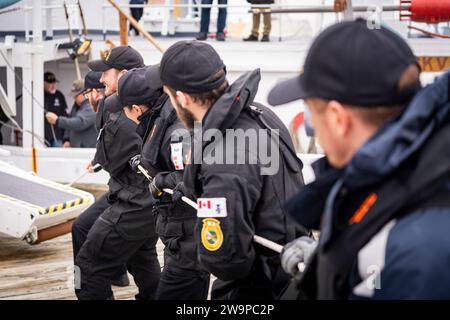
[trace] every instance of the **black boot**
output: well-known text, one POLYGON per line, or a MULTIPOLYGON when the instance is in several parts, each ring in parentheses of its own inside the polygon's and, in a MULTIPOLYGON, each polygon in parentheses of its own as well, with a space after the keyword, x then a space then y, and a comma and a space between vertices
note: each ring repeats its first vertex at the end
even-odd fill
POLYGON ((261 42, 270 42, 270 40, 269 35, 263 35, 262 39, 261 37, 261 42))
POLYGON ((127 273, 125 273, 115 279, 112 279, 111 281, 111 285, 117 286, 120 287, 125 287, 129 286, 130 282, 127 273))
POLYGON ((258 37, 253 34, 250 34, 248 37, 243 39, 243 41, 258 41, 258 37))
POLYGON ((196 40, 203 41, 207 39, 207 33, 201 32, 197 35, 196 40))
POLYGON ((223 33, 217 33, 216 38, 217 41, 225 41, 225 34, 223 33))

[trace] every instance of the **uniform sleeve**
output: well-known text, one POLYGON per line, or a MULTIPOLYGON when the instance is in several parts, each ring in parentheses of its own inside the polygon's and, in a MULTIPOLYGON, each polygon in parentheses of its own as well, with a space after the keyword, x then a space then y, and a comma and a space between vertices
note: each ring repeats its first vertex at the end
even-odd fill
MULTIPOLYGON (((159 167, 154 169, 154 171, 159 171, 159 174, 164 175, 164 188, 168 188, 173 189, 178 183, 183 181, 183 177, 185 162, 182 168, 176 169, 172 157, 172 143, 182 143, 182 148, 181 152, 182 156, 181 162, 188 155, 191 143, 189 131, 185 129, 180 122, 177 122, 170 126, 166 131, 161 144, 158 156, 158 161, 159 167)), ((143 155, 142 160, 143 165, 148 169, 154 167, 143 155)))
POLYGON ((395 259, 390 259, 381 273, 379 290, 375 290, 373 299, 390 300, 401 300, 410 299, 414 300, 433 299, 449 299, 450 297, 448 290, 450 283, 450 278, 448 275, 448 260, 444 261, 439 261, 442 256, 440 252, 436 252, 435 248, 430 248, 429 250, 420 252, 421 248, 417 248, 414 250, 403 250, 396 252, 400 255, 395 259), (431 254, 436 254, 432 258, 431 254))
MULTIPOLYGON (((66 129, 66 130, 63 131, 63 142, 65 142, 69 141, 70 143, 70 131, 66 129)), ((59 121, 59 118, 58 119, 59 121)))
POLYGON ((257 165, 203 165, 200 177, 202 184, 203 192, 198 200, 199 208, 204 208, 202 212, 210 212, 210 217, 197 217, 196 237, 200 262, 204 268, 222 280, 233 280, 247 276, 254 262, 255 254, 253 243, 254 227, 252 221, 252 216, 262 188, 262 179, 257 165), (226 217, 216 217, 217 212, 226 213, 226 217))
MULTIPOLYGON (((166 169, 172 171, 176 171, 174 163, 172 159, 172 144, 177 143, 182 143, 182 155, 183 159, 182 160, 185 167, 186 157, 189 153, 191 146, 191 135, 189 131, 185 128, 181 122, 177 121, 167 129, 166 133, 163 140, 161 144, 161 148, 159 160, 165 163, 166 169)), ((181 169, 177 171, 182 171, 181 169)))
POLYGON ((449 209, 443 208, 438 208, 420 210, 405 217, 398 221, 391 231, 385 249, 385 262, 379 278, 379 287, 374 290, 373 299, 415 299, 450 299, 450 276, 448 270, 450 258, 450 236, 448 236, 448 227, 450 223, 449 209))
POLYGON ((95 125, 96 114, 85 108, 82 108, 75 116, 70 118, 68 117, 59 117, 57 121, 58 127, 68 130, 77 131, 83 131, 95 125))
POLYGON ((134 156, 140 153, 142 144, 142 140, 136 131, 136 126, 130 121, 122 121, 120 126, 116 132, 111 133, 108 126, 105 126, 104 146, 108 159, 109 159, 108 164, 105 168, 111 175, 116 175, 122 171, 125 167, 129 165, 128 161, 134 156))

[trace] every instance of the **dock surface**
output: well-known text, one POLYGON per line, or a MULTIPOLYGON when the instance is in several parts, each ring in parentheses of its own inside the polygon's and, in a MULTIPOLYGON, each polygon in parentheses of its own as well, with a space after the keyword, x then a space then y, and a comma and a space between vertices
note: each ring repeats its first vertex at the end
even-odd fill
MULTIPOLYGON (((71 233, 63 236, 47 241, 37 245, 30 245, 23 241, 16 239, 0 237, 0 300, 10 299, 19 300, 73 300, 77 298, 74 293, 73 274, 73 266, 71 233)), ((130 286, 122 288, 112 286, 116 300, 127 300, 134 299, 135 294, 137 294, 137 288, 134 283, 131 275, 129 275, 130 281, 130 286)), ((161 242, 158 242, 157 249, 160 263, 162 266, 163 250, 163 246, 161 242)))

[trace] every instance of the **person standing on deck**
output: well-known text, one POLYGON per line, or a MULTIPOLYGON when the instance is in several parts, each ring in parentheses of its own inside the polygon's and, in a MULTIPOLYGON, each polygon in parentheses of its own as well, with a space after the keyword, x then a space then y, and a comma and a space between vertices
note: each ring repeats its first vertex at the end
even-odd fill
MULTIPOLYGON (((259 33, 261 16, 263 20, 264 26, 263 35, 260 42, 270 42, 270 34, 272 26, 271 21, 271 13, 252 13, 252 29, 251 33, 248 37, 243 39, 245 41, 258 41, 260 32, 259 33)), ((257 9, 259 5, 263 4, 264 5, 273 4, 275 0, 247 0, 250 4, 257 5, 251 8, 257 9)))
MULTIPOLYGON (((140 8, 130 8, 130 11, 133 18, 138 22, 139 22, 143 14, 143 9, 142 7, 140 8)), ((140 5, 147 4, 148 2, 148 0, 130 0, 129 3, 131 5, 140 5)), ((135 35, 138 36, 139 35, 139 31, 130 23, 130 31, 133 30, 134 30, 135 35)))
POLYGON ((96 115, 89 103, 89 101, 84 94, 85 88, 83 80, 75 80, 73 84, 71 92, 74 96, 74 103, 69 117, 59 116, 51 112, 47 112, 46 118, 49 123, 57 127, 65 130, 63 141, 64 141, 63 148, 94 148, 96 144, 96 138, 97 136, 95 126, 95 119, 96 115))
MULTIPOLYGON (((58 81, 55 76, 52 72, 44 72, 44 108, 46 113, 51 112, 59 116, 67 116, 67 106, 66 101, 64 96, 57 88, 57 83, 58 81)), ((50 147, 62 147, 63 143, 64 130, 57 127, 49 123, 47 119, 45 121, 45 139, 49 144, 50 147)))
MULTIPOLYGON (((202 41, 207 39, 208 35, 210 22, 211 8, 209 7, 202 7, 201 13, 200 30, 199 34, 197 35, 196 39, 202 41)), ((218 41, 225 41, 225 35, 224 30, 226 26, 227 12, 227 7, 220 7, 218 10, 217 28, 216 39, 218 41)), ((212 5, 213 0, 202 0, 201 3, 203 5, 212 5)), ((227 0, 217 0, 219 5, 223 6, 227 4, 227 0)))

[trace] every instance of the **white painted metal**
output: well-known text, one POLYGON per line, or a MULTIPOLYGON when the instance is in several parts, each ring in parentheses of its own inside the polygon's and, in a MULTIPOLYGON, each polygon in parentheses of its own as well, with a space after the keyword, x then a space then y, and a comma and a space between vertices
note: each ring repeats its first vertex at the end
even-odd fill
MULTIPOLYGON (((95 149, 81 149, 75 148, 71 149, 53 148, 37 148, 37 164, 39 176, 54 181, 67 184, 73 181, 86 171, 87 164, 92 160, 95 153, 95 149)), ((2 146, 2 149, 9 151, 11 155, 5 156, 0 155, 0 159, 26 171, 31 171, 31 149, 7 146, 2 146)), ((109 174, 103 170, 96 173, 88 174, 78 181, 80 183, 85 183, 106 184, 109 179, 109 174)))
POLYGON ((34 204, 23 203, 20 199, 9 197, 0 194, 0 233, 12 237, 23 239, 33 239, 32 233, 45 228, 63 223, 76 217, 94 202, 94 197, 89 193, 79 190, 44 179, 33 174, 20 169, 0 160, 0 171, 8 173, 29 181, 32 183, 38 183, 47 188, 58 189, 69 193, 73 193, 75 198, 81 197, 85 197, 89 200, 86 203, 67 209, 44 215, 40 214, 34 204))
MULTIPOLYGON (((40 136, 44 136, 44 113, 39 109, 34 106, 44 106, 43 78, 44 68, 44 62, 43 55, 44 51, 42 39, 42 32, 43 28, 42 19, 43 13, 42 8, 42 0, 33 1, 33 40, 32 49, 30 53, 32 66, 31 71, 31 82, 29 87, 32 88, 33 92, 31 108, 32 108, 31 112, 33 113, 32 125, 33 132, 40 136)), ((27 141, 24 140, 24 146, 31 145, 32 137, 28 133, 27 141)), ((34 144, 37 146, 43 146, 39 140, 34 139, 34 144)))
POLYGON ((0 147, 0 156, 5 157, 11 156, 11 152, 7 150, 1 149, 0 147))
MULTIPOLYGON (((257 68, 261 69, 262 78, 256 100, 262 103, 267 103, 267 95, 271 87, 280 81, 298 74, 314 34, 335 21, 334 15, 300 15, 283 15, 283 41, 267 43, 244 43, 239 39, 230 39, 223 43, 208 41, 219 53, 227 66, 229 82, 232 82, 244 72, 257 68), (305 22, 303 36, 287 37, 285 31, 298 29, 299 22, 305 22)), ((67 37, 43 42, 38 37, 33 39, 33 43, 18 42, 9 45, 10 56, 14 58, 9 61, 14 67, 23 68, 23 129, 31 131, 31 123, 32 103, 30 93, 32 80, 34 84, 34 92, 36 100, 43 105, 42 74, 44 70, 55 71, 59 80, 58 87, 66 96, 69 107, 72 101, 68 94, 75 75, 72 62, 68 60, 65 50, 56 50, 58 44, 69 41, 67 37)), ((82 174, 87 164, 93 158, 94 150, 60 149, 38 148, 38 173, 43 177, 64 183, 69 183, 82 174)), ((42 30, 42 13, 38 14, 39 4, 46 12, 47 28, 51 22, 52 29, 67 29, 60 1, 47 0, 45 8, 41 1, 28 1, 28 11, 14 12, 3 16, 0 25, 0 31, 11 30, 21 30, 26 17, 32 12, 33 18, 33 27, 42 30)), ((85 10, 88 27, 95 30, 118 30, 117 12, 111 10, 104 0, 81 0, 82 5, 92 10, 85 10), (103 17, 99 19, 100 9, 103 17)), ((447 40, 429 39, 409 39, 408 41, 416 55, 427 56, 450 56, 450 47, 447 40)), ((7 147, 11 154, 10 158, 0 157, 14 163, 25 170, 31 170, 30 149, 32 136, 28 133, 24 133, 23 148, 7 147)), ((143 39, 130 36, 130 44, 143 54, 146 65, 159 62, 161 54, 143 39)), ((237 0, 230 0, 229 22, 243 21, 248 27, 252 17, 247 12, 247 7, 237 0)), ((303 102, 295 102, 273 109, 287 126, 294 115, 303 110, 303 102)), ((43 111, 36 101, 34 107, 34 127, 36 135, 43 136, 43 111)), ((407 31, 405 22, 400 22, 391 14, 386 14, 384 22, 406 37, 407 31)), ((104 172, 86 175, 80 182, 105 183, 108 179, 108 174, 104 172)), ((94 37, 92 48, 94 58, 98 57, 98 52, 106 45, 94 37)), ((157 39, 165 49, 180 39, 157 39)), ((309 166, 305 165, 305 176, 307 181, 313 178, 312 171, 309 166)), ((325 0, 309 0, 301 5, 321 5, 325 0)), ((352 4, 373 4, 373 0, 354 0, 352 4)), ((191 30, 198 28, 198 18, 189 21, 191 30)), ((426 83, 432 81, 435 75, 429 74, 422 76, 426 83)), ((288 6, 298 5, 297 1, 285 0, 281 2, 288 6)), ((0 44, 0 50, 6 52, 7 44, 0 44)), ((86 65, 82 64, 82 75, 88 71, 86 65)), ((375 1, 383 5, 394 1, 375 1)), ((214 10, 211 16, 213 25, 216 16, 214 10)), ((120 5, 127 5, 128 1, 120 0, 120 5)), ((274 14, 273 18, 276 22, 281 16, 274 14)), ((175 22, 172 18, 171 23, 178 23, 187 19, 180 19, 175 22)), ((308 157, 301 155, 302 160, 309 162, 308 157)), ((168 33, 172 27, 167 24, 165 28, 168 33)), ((0 58, 0 66, 7 65, 0 58)), ((166 7, 162 9, 170 13, 170 8, 166 7)), ((148 28, 149 22, 141 21, 148 28)), ((119 43, 116 38, 110 37, 114 42, 119 43)), ((166 0, 165 4, 171 4, 171 0, 166 0)), ((39 36, 40 32, 33 32, 39 36)))
POLYGON ((30 207, 20 203, 6 199, 5 199, 0 196, 0 234, 6 235, 12 237, 22 239, 29 233, 32 228, 37 216, 39 215, 36 209, 30 207))
MULTIPOLYGON (((15 80, 15 76, 14 71, 9 68, 6 68, 6 78, 7 86, 6 91, 1 84, 0 87, 0 105, 4 108, 6 113, 10 116, 16 116, 16 101, 15 99, 16 95, 15 80)), ((3 49, 0 48, 2 50, 2 54, 0 58, 3 64, 7 64, 14 65, 12 51, 13 51, 15 36, 6 36, 5 39, 5 44, 3 49)))
POLYGON ((52 39, 53 37, 53 13, 52 8, 48 7, 52 2, 52 0, 46 0, 47 9, 45 10, 46 18, 46 38, 48 39, 52 39))
MULTIPOLYGON (((16 98, 15 75, 14 71, 8 68, 6 69, 7 79, 7 86, 8 102, 9 110, 12 116, 16 116, 16 98)), ((10 64, 14 65, 14 57, 12 53, 14 46, 15 36, 6 36, 5 39, 6 58, 13 63, 10 64)))

